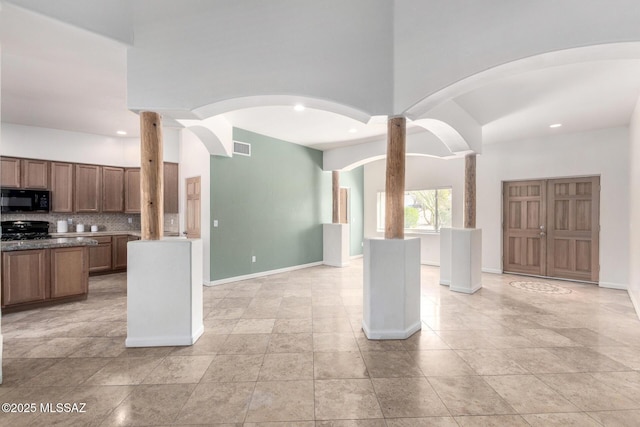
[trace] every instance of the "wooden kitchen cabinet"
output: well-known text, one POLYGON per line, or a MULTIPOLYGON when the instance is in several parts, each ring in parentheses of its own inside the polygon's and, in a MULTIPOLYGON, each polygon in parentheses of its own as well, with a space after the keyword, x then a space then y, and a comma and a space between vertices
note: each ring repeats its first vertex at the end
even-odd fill
POLYGON ((82 164, 75 164, 75 211, 80 213, 85 212, 100 212, 101 208, 102 191, 101 178, 101 166, 82 164))
POLYGON ((124 206, 124 168, 104 166, 102 168, 102 212, 123 212, 124 206))
POLYGON ((0 182, 0 186, 4 188, 21 188, 21 159, 14 158, 2 157, 0 160, 1 163, 0 168, 1 175, 0 182))
POLYGON ((178 188, 179 184, 178 165, 177 163, 164 163, 163 177, 164 197, 164 213, 179 213, 179 207, 178 188))
POLYGON ((49 289, 49 267, 48 258, 49 252, 45 249, 31 250, 4 252, 2 254, 2 308, 9 305, 43 301, 48 297, 47 292, 49 289))
POLYGON ((95 236, 97 237, 90 237, 98 242, 98 246, 89 246, 89 273, 102 272, 112 270, 112 240, 111 236, 95 236))
POLYGON ((113 263, 112 265, 114 270, 119 270, 127 268, 127 243, 130 241, 139 240, 140 238, 135 236, 123 235, 116 235, 112 237, 113 253, 113 263))
POLYGON ((141 213, 141 205, 140 168, 127 168, 125 171, 124 184, 125 188, 124 192, 125 204, 124 209, 125 213, 141 213))
POLYGON ((51 180, 51 196, 52 206, 51 211, 55 213, 70 213, 74 211, 73 199, 74 179, 73 181, 74 165, 70 163, 51 162, 50 168, 51 180))
POLYGON ((65 247, 63 248, 54 248, 50 250, 51 286, 50 290, 52 299, 57 298, 86 294, 88 291, 88 269, 89 247, 65 247))
POLYGON ((22 159, 21 164, 22 178, 21 182, 22 188, 29 189, 49 189, 49 167, 50 163, 49 161, 28 159, 22 159))

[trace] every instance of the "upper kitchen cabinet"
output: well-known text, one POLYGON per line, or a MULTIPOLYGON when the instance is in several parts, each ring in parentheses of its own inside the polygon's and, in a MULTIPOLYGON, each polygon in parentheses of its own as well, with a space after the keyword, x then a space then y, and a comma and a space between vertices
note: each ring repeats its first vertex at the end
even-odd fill
POLYGON ((141 209, 141 199, 140 176, 140 168, 126 168, 124 182, 125 189, 124 194, 125 200, 124 205, 125 203, 124 211, 127 213, 140 213, 141 209))
POLYGON ((123 212, 124 204, 124 182, 125 170, 122 168, 103 166, 102 169, 102 212, 123 212))
POLYGON ((74 165, 70 163, 51 162, 51 188, 52 212, 61 213, 70 213, 74 211, 73 200, 73 194, 74 182, 73 177, 74 169, 74 165))
POLYGON ((95 165, 75 164, 75 211, 80 213, 83 212, 101 212, 102 187, 101 180, 102 175, 100 166, 95 165))
POLYGON ((178 163, 164 163, 163 177, 164 176, 163 182, 164 184, 164 213, 179 213, 178 184, 178 163))
POLYGON ((49 168, 50 162, 42 160, 22 159, 21 163, 22 175, 22 188, 31 189, 49 189, 49 168))
POLYGON ((4 188, 20 188, 21 184, 21 159, 3 157, 0 159, 1 163, 0 167, 1 175, 1 180, 0 185, 4 188))

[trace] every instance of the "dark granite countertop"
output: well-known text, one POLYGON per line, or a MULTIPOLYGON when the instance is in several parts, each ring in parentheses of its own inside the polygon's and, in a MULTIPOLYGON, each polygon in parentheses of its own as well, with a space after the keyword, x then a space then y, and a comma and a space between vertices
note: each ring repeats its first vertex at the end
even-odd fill
POLYGON ((97 240, 85 237, 76 237, 72 238, 57 238, 37 240, 5 241, 0 244, 0 251, 5 252, 23 250, 32 250, 53 248, 81 246, 94 246, 98 244, 97 240))

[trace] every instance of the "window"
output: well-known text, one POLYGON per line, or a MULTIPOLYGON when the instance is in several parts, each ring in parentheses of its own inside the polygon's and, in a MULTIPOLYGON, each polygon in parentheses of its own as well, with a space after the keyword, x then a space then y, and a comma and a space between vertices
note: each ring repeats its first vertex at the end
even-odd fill
MULTIPOLYGON (((451 227, 451 204, 452 206, 451 188, 436 189, 412 191, 406 191, 404 201, 404 226, 406 231, 417 233, 439 232, 440 228, 445 227, 451 227)), ((385 192, 378 192, 378 199, 377 203, 378 209, 378 230, 384 230, 385 224, 385 192)))

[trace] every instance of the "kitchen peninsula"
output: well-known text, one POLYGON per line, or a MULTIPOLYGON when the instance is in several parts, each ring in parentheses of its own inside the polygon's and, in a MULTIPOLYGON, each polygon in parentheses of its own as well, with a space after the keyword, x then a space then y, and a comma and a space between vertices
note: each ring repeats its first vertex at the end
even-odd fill
POLYGON ((99 245, 95 239, 80 237, 73 238, 59 238, 32 240, 9 241, 1 243, 0 250, 2 257, 2 296, 1 301, 3 313, 28 309, 40 306, 86 299, 88 291, 89 259, 89 247, 99 245))

